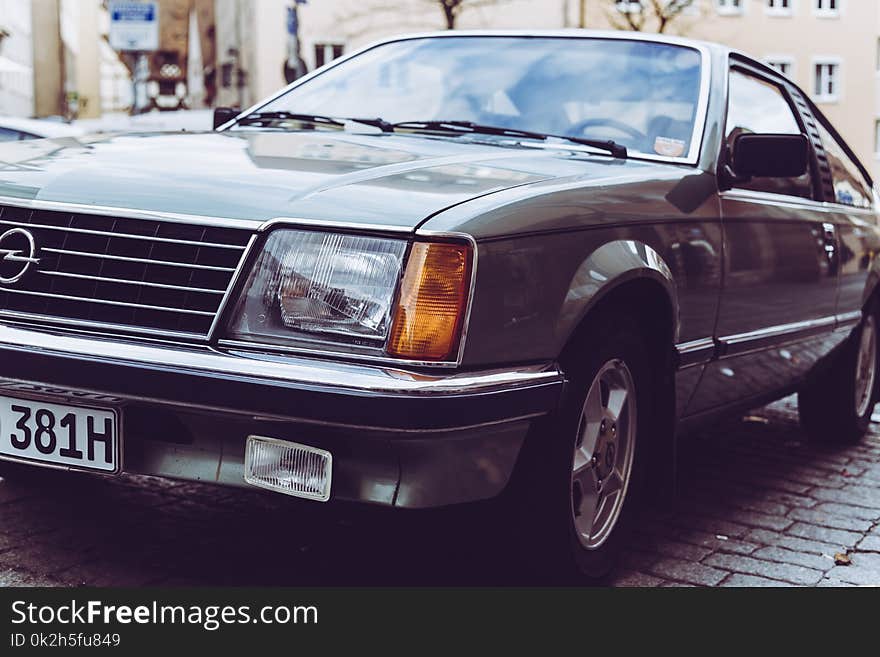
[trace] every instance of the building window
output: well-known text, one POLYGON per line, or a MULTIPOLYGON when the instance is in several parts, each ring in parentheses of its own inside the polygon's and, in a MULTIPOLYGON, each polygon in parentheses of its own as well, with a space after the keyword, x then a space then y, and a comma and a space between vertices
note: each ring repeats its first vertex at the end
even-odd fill
POLYGON ((764 58, 764 63, 789 79, 793 79, 794 73, 794 58, 789 56, 781 55, 771 55, 764 58))
POLYGON ((315 67, 319 68, 333 60, 342 56, 344 52, 344 45, 340 43, 317 43, 314 45, 315 59, 315 67))
POLYGON ((643 8, 642 5, 641 0, 615 0, 615 5, 617 10, 622 13, 641 12, 643 8))
POLYGON ((719 15, 741 15, 744 11, 745 0, 716 0, 716 8, 719 15))
POLYGON ((840 7, 843 1, 844 0, 813 0, 813 12, 817 17, 828 18, 835 18, 840 16, 840 7))
POLYGON ((775 16, 791 16, 793 13, 793 8, 794 0, 766 0, 765 10, 768 15, 775 16))
POLYGON ((818 102, 830 103, 839 101, 842 88, 841 77, 841 62, 837 59, 816 59, 814 62, 814 72, 813 93, 814 99, 818 102))
POLYGON ((875 121, 875 144, 874 151, 878 158, 880 158, 880 118, 875 121))

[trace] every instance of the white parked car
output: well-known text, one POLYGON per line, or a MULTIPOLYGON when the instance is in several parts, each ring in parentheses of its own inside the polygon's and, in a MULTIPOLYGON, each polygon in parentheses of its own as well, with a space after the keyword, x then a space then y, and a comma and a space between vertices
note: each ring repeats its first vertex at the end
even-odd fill
POLYGON ((13 117, 0 116, 0 142, 48 138, 77 137, 83 135, 84 131, 79 128, 57 121, 48 120, 28 119, 13 117))

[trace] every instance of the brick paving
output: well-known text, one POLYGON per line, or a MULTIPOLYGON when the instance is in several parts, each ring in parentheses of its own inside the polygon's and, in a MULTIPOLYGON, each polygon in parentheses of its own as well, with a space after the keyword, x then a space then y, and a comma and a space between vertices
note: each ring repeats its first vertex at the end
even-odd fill
MULTIPOLYGON (((466 512, 395 513, 326 507, 262 493, 136 477, 110 480, 62 473, 15 470, 0 482, 0 586, 146 585, 280 585, 497 584, 512 581, 497 553, 489 555, 474 546, 466 512)), ((880 423, 861 446, 833 447, 805 443, 791 398, 711 429, 681 445, 681 487, 674 506, 652 510, 640 523, 610 584, 618 586, 833 586, 880 585, 880 423), (847 554, 852 565, 835 565, 837 554, 847 554)))

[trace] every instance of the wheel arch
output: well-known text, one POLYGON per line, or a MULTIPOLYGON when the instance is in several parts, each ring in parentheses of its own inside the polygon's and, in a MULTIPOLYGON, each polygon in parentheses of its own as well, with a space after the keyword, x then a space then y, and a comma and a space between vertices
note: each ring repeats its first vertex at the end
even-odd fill
POLYGON ((577 269, 568 288, 562 311, 562 329, 560 359, 579 340, 597 311, 609 306, 626 307, 629 303, 634 316, 650 321, 643 325, 655 328, 648 337, 650 341, 661 336, 671 349, 678 340, 680 329, 678 297, 671 269, 657 251, 647 244, 633 240, 617 240, 605 244, 591 253, 577 269))
POLYGON ((648 346, 654 372, 656 439, 650 449, 649 486, 659 494, 657 499, 667 499, 674 494, 677 462, 677 442, 675 436, 675 358, 680 329, 678 298, 674 279, 670 269, 659 253, 647 244, 626 240, 606 244, 585 260, 575 276, 569 294, 578 289, 574 283, 586 276, 600 283, 578 308, 577 319, 567 336, 559 355, 559 362, 563 370, 578 360, 578 352, 588 346, 594 328, 606 314, 631 312, 648 346))

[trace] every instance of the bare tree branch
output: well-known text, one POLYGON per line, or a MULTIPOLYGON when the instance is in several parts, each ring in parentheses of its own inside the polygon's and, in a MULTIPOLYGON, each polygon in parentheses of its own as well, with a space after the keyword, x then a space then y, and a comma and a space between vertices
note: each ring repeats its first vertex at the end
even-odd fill
POLYGON ((604 0, 608 6, 606 12, 610 23, 617 29, 636 31, 644 31, 654 24, 656 32, 663 33, 689 9, 697 6, 697 0, 642 0, 638 2, 630 2, 624 7, 614 0, 604 0))
POLYGON ((455 29, 458 17, 465 8, 475 8, 499 4, 502 0, 425 0, 439 6, 443 12, 446 23, 447 29, 455 29))

